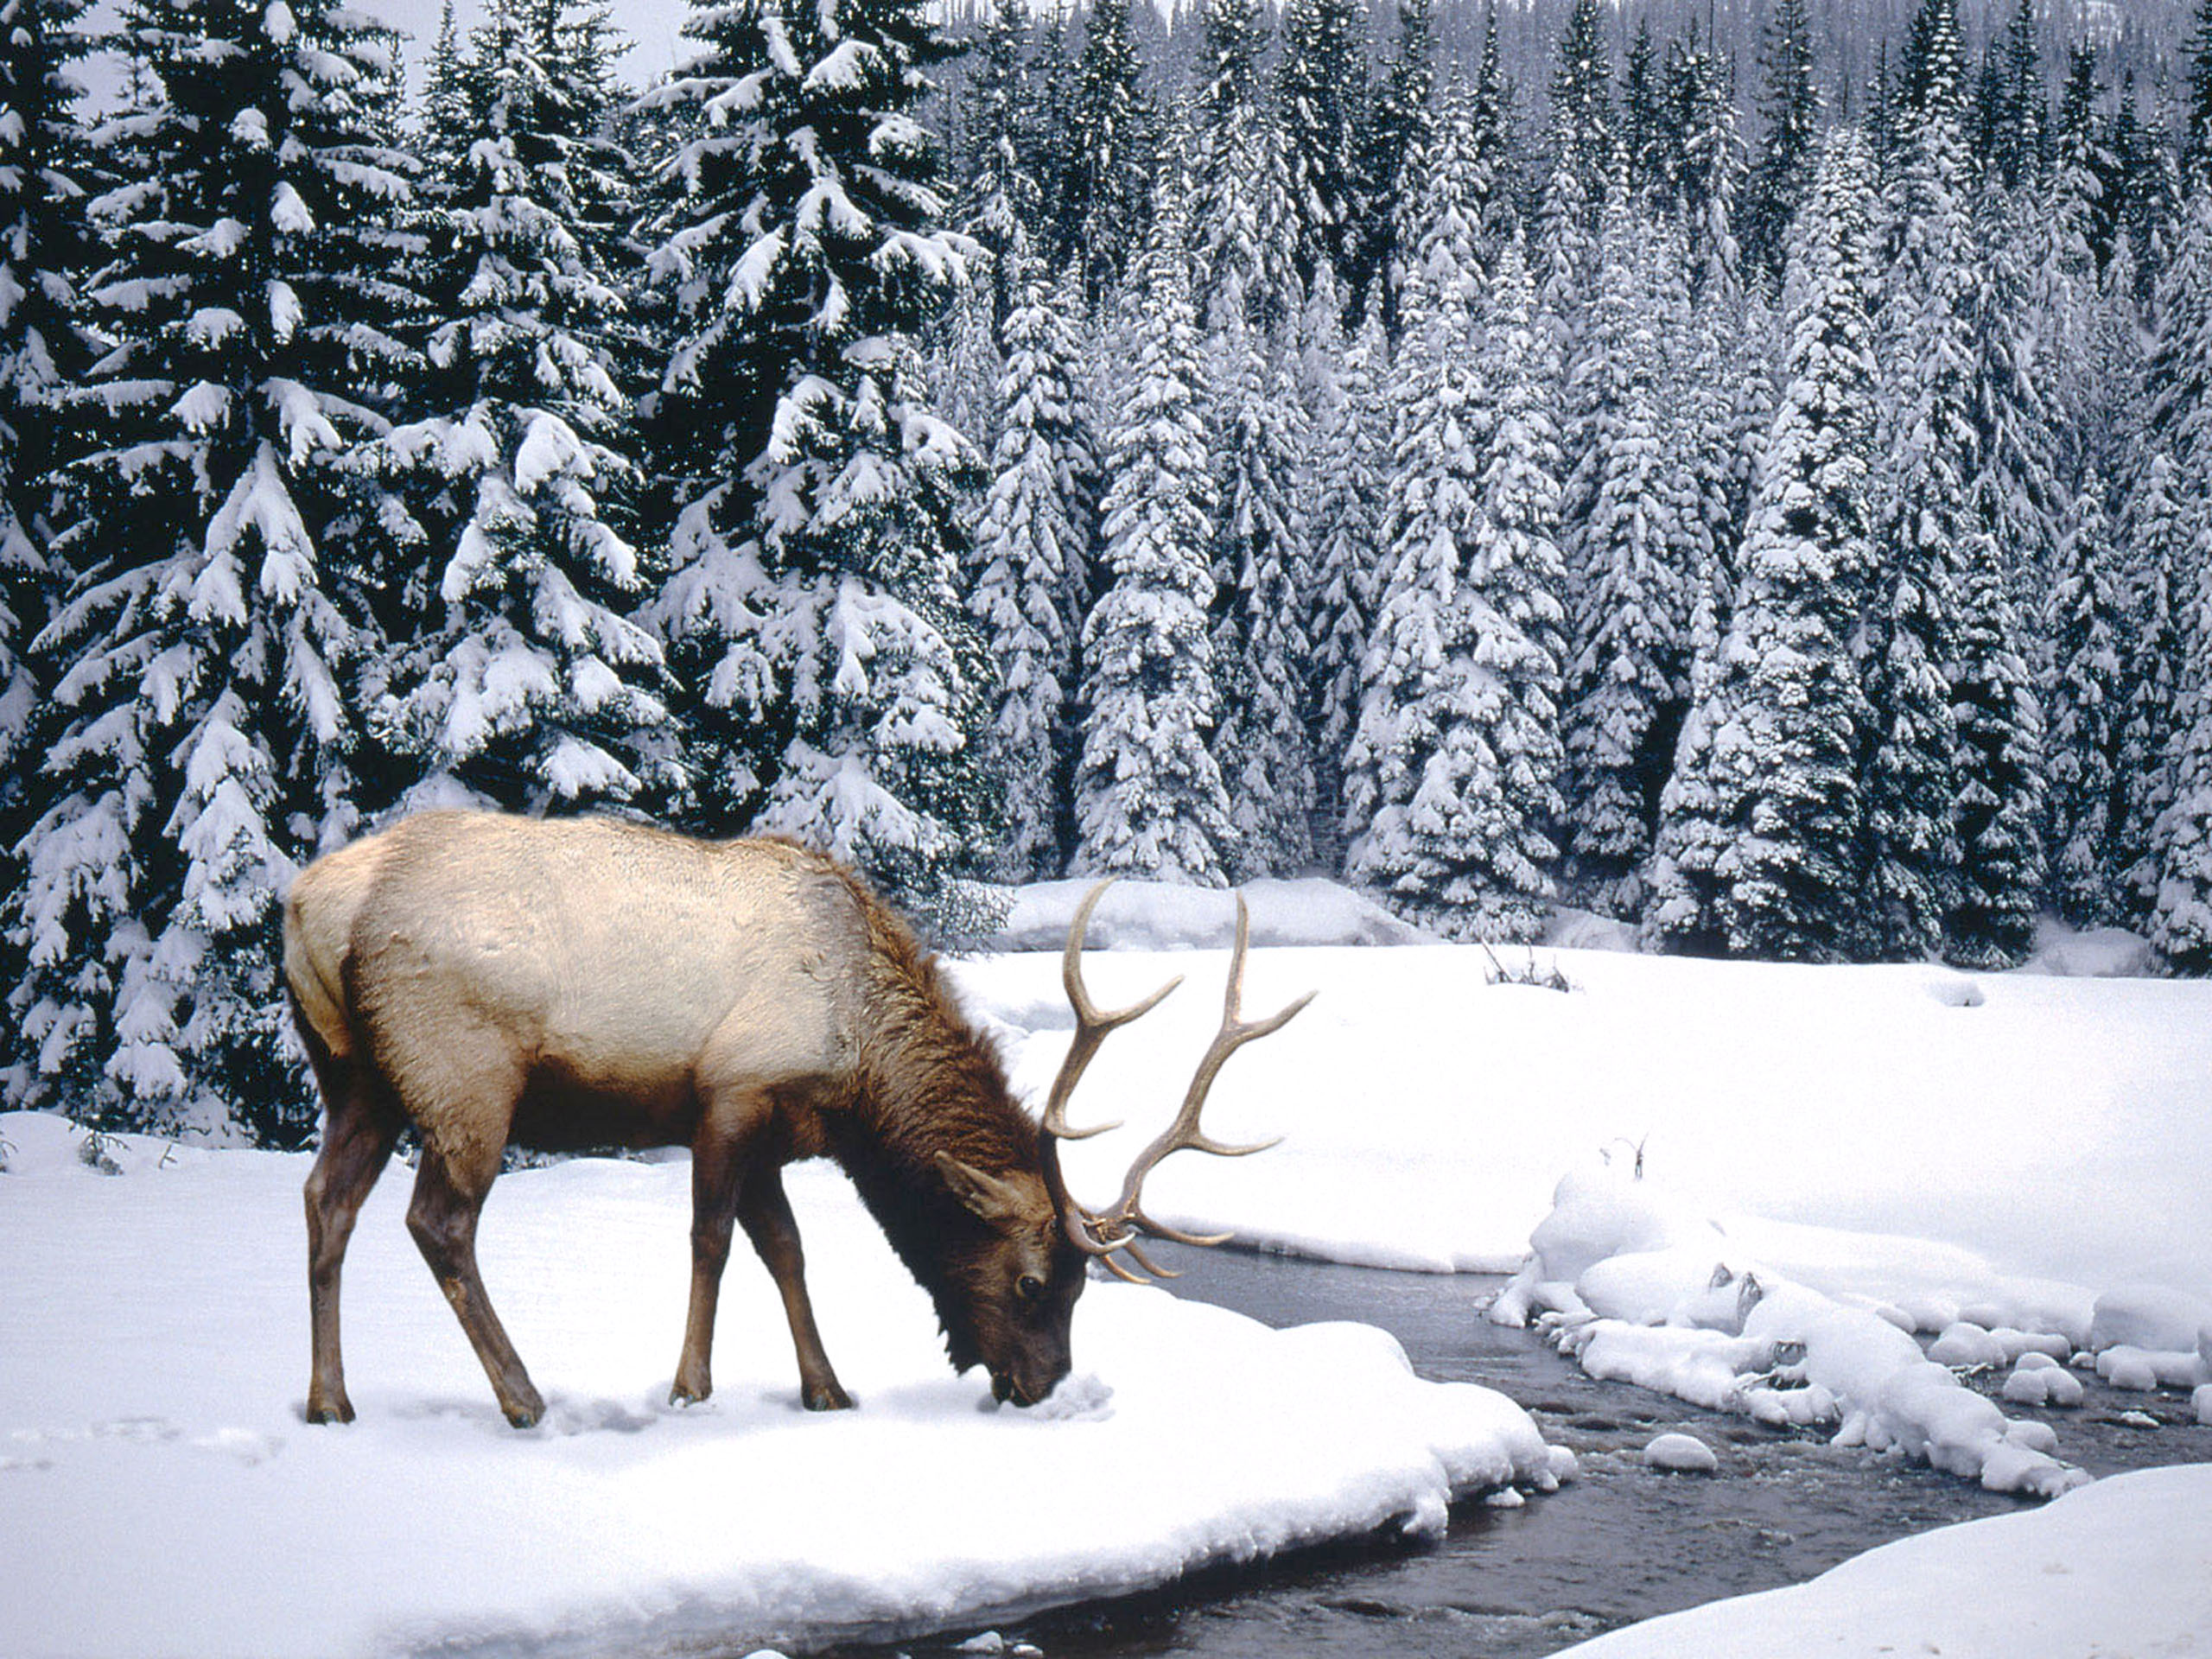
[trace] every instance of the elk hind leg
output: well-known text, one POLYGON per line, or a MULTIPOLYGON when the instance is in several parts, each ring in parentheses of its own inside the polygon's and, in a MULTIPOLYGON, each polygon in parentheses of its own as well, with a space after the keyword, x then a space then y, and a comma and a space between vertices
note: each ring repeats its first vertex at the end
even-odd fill
POLYGON ((357 1058, 336 1058, 317 1040, 308 1044, 326 1108, 322 1146, 303 1192, 308 1236, 311 1337, 311 1376, 305 1415, 310 1423, 351 1422, 355 1415, 345 1387, 340 1319, 341 1270, 359 1210, 391 1157, 402 1124, 395 1108, 357 1058))
POLYGON ((410 1230, 485 1369, 504 1414, 515 1427, 531 1427, 543 1417, 543 1404, 490 1303, 478 1268, 474 1240, 481 1207, 498 1169, 501 1147, 461 1154, 433 1144, 427 1135, 408 1217, 410 1230))

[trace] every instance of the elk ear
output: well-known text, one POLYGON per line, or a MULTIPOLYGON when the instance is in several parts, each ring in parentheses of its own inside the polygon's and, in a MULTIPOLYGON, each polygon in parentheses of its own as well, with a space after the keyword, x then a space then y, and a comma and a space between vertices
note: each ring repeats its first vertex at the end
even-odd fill
POLYGON ((986 1173, 939 1150, 934 1160, 953 1195, 973 1214, 983 1221, 995 1223, 1022 1219, 1033 1206, 1015 1181, 986 1173))

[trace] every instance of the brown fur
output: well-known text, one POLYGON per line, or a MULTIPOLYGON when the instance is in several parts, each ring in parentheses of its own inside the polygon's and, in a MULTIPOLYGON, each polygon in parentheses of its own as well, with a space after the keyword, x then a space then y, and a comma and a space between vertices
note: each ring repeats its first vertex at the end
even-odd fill
POLYGON ((780 1168, 826 1154, 843 1165, 902 1259, 935 1300, 955 1367, 986 1364, 1001 1396, 1033 1403, 1067 1373, 1069 1319, 1084 1271, 1046 1192, 1037 1127, 1013 1100, 997 1052, 963 1017, 935 965, 901 920, 835 861, 775 839, 709 842, 610 820, 552 823, 442 811, 423 814, 318 861, 299 877, 285 906, 285 968, 293 1009, 326 1103, 325 1146, 306 1186, 315 1360, 307 1410, 314 1421, 350 1421, 338 1334, 339 1274, 356 1212, 407 1124, 423 1143, 409 1225, 474 1346, 510 1421, 534 1423, 543 1406, 490 1306, 474 1259, 476 1219, 506 1146, 688 1145, 693 1153, 694 1267, 690 1309, 671 1398, 705 1398, 718 1287, 734 1224, 742 1224, 782 1294, 810 1408, 849 1406, 817 1333, 780 1168))

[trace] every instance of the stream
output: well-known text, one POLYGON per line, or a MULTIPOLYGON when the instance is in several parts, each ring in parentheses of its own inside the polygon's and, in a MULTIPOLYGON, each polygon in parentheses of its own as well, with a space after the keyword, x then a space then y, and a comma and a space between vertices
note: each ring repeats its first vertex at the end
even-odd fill
MULTIPOLYGON (((1831 1448, 1824 1433, 1776 1431, 1628 1385, 1594 1382, 1529 1332, 1491 1326, 1476 1310, 1499 1280, 1376 1271, 1223 1250, 1173 1252, 1174 1293, 1233 1308, 1272 1325, 1357 1319, 1391 1331, 1423 1377, 1493 1386, 1529 1410, 1548 1440, 1576 1452, 1581 1474, 1557 1491, 1507 1508, 1475 1499, 1457 1507, 1441 1540, 1369 1539, 1311 1550, 1271 1562, 1207 1571, 1145 1594, 1059 1610, 1002 1628, 1007 1643, 1027 1643, 1051 1659, 1182 1655, 1230 1659, 1294 1655, 1344 1659, 1440 1656, 1535 1659, 1616 1627, 1713 1599, 1802 1581, 1874 1546, 1951 1522, 2011 1511, 2026 1502, 1860 1448, 1831 1448), (1669 1475, 1645 1469, 1638 1454, 1653 1436, 1670 1429, 1694 1433, 1719 1456, 1716 1476, 1669 1475)), ((2101 1476, 2155 1465, 2212 1460, 2212 1429, 2196 1426, 2186 1395, 2121 1394, 2079 1372, 2088 1394, 2073 1410, 2005 1409, 2052 1423, 2063 1457, 2101 1476)), ((841 1645, 836 1659, 943 1659, 974 1630, 889 1646, 841 1645)))

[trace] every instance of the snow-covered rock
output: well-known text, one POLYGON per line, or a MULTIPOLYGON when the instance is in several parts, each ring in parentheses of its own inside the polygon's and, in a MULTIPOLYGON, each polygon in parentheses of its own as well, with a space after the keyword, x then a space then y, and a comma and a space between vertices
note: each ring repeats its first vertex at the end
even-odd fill
POLYGON ((1671 1432, 1657 1435, 1644 1447, 1642 1456, 1647 1466, 1670 1472, 1709 1473, 1718 1470, 1718 1457, 1704 1441, 1687 1433, 1671 1432))

